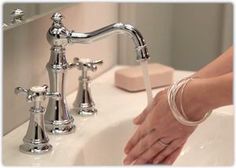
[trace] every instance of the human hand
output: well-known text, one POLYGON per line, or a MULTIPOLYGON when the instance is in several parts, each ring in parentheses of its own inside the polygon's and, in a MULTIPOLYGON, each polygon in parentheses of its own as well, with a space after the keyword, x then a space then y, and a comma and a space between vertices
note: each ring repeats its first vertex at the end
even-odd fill
POLYGON ((155 97, 155 101, 154 101, 145 108, 142 113, 141 112, 138 116, 134 118, 133 123, 137 125, 143 124, 142 123, 145 119, 147 115, 148 115, 151 110, 152 107, 156 105, 156 104, 159 100, 162 94, 165 94, 166 90, 167 89, 163 90, 157 93, 157 95, 155 97))
POLYGON ((146 108, 142 114, 135 118, 134 123, 139 124, 139 126, 135 133, 132 137, 127 144, 125 148, 125 152, 127 155, 124 160, 124 164, 142 164, 151 163, 158 164, 156 163, 172 164, 179 154, 183 146, 187 139, 195 129, 196 127, 185 126, 179 123, 173 116, 170 110, 167 99, 166 89, 156 96, 153 102, 150 106, 146 108))

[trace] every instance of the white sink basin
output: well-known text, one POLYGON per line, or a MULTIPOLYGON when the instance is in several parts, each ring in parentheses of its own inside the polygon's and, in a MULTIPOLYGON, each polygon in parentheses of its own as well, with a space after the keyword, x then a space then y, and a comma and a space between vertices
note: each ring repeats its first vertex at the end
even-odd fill
POLYGON ((122 161, 124 157, 125 156, 123 151, 125 143, 127 142, 130 136, 134 132, 135 128, 136 127, 132 124, 131 120, 125 120, 118 124, 112 126, 103 130, 97 134, 92 137, 91 138, 84 146, 83 149, 79 152, 78 156, 78 160, 76 160, 75 165, 122 165, 122 161))
MULTIPOLYGON (((80 117, 76 114, 73 114, 75 120, 75 124, 77 128, 75 133, 61 136, 49 135, 50 143, 54 146, 51 152, 41 155, 28 155, 20 152, 19 147, 26 132, 28 126, 28 122, 23 124, 3 137, 2 144, 2 161, 4 165, 9 166, 62 166, 85 165, 122 165, 122 161, 124 157, 123 149, 127 141, 132 135, 135 127, 131 122, 132 118, 136 116, 143 110, 146 105, 146 92, 130 93, 126 92, 114 87, 113 83, 114 71, 120 67, 116 67, 101 76, 92 82, 92 91, 98 112, 96 116, 86 118, 80 117)), ((233 106, 229 106, 217 110, 211 115, 209 119, 198 128, 189 139, 178 159, 176 160, 175 165, 202 166, 214 165, 221 166, 233 165, 233 137, 234 133, 233 128, 233 106)), ((190 72, 176 71, 174 75, 174 81, 191 74, 190 72)), ((76 91, 69 96, 67 100, 70 107, 74 100, 76 91)), ((157 93, 160 89, 154 89, 153 94, 157 93)))
MULTIPOLYGON (((228 114, 220 113, 219 112, 231 107, 227 107, 225 108, 219 109, 212 114, 212 116, 193 133, 185 145, 181 153, 176 161, 173 165, 180 166, 228 166, 233 164, 233 116, 228 114)), ((112 126, 100 132, 92 137, 84 146, 82 150, 78 153, 78 158, 75 162, 75 165, 122 165, 122 161, 125 156, 123 152, 124 146, 129 138, 133 134, 135 127, 130 120, 125 120, 118 124, 112 126)))

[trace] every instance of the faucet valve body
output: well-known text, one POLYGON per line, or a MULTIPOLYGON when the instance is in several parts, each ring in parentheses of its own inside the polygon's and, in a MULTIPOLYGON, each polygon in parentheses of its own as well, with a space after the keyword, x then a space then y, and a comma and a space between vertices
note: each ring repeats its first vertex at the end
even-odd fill
POLYGON ((75 67, 79 70, 81 70, 81 75, 79 79, 79 90, 78 90, 76 98, 73 104, 73 108, 78 114, 83 116, 92 115, 96 113, 97 111, 96 107, 95 109, 95 104, 92 98, 90 87, 90 79, 87 74, 89 70, 94 72, 95 71, 97 70, 97 65, 99 65, 103 63, 103 61, 102 60, 98 60, 84 59, 74 58, 74 62, 69 66, 74 67, 75 67))
POLYGON ((59 92, 61 95, 61 99, 57 100, 50 98, 48 104, 45 115, 45 123, 47 131, 53 134, 67 134, 75 132, 74 118, 70 115, 65 95, 65 81, 66 75, 69 65, 66 59, 65 52, 65 47, 68 43, 67 37, 69 36, 70 32, 63 26, 62 21, 63 16, 59 13, 55 13, 51 18, 53 22, 47 33, 47 39, 51 47, 51 55, 49 61, 46 66, 48 72, 50 84, 50 92, 59 92))
POLYGON ((48 104, 45 115, 45 120, 46 130, 51 133, 54 134, 67 134, 72 133, 75 131, 74 118, 70 115, 66 99, 64 89, 65 91, 65 80, 67 71, 69 67, 69 65, 66 59, 65 54, 65 48, 64 48, 60 46, 55 46, 51 48, 51 57, 46 67, 48 71, 50 83, 50 91, 53 92, 59 92, 61 95, 61 99, 59 100, 54 99, 50 98, 48 104))
POLYGON ((19 148, 21 152, 29 154, 40 154, 48 152, 52 149, 52 145, 49 144, 49 139, 46 133, 44 121, 44 117, 45 109, 41 104, 46 98, 46 97, 50 97, 56 99, 60 99, 61 94, 57 93, 52 93, 48 92, 48 88, 47 84, 42 86, 36 86, 32 87, 29 89, 25 89, 21 87, 19 87, 15 88, 15 92, 17 95, 22 93, 26 95, 26 101, 29 102, 33 102, 34 104, 30 109, 30 119, 28 129, 26 134, 24 138, 23 137, 23 142, 24 142, 19 148))

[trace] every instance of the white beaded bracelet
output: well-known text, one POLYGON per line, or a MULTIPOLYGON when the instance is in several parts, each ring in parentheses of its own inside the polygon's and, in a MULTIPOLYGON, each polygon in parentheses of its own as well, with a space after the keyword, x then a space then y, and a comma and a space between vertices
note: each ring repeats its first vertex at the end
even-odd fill
POLYGON ((184 91, 185 88, 190 81, 194 79, 192 77, 188 77, 179 81, 174 83, 174 84, 170 86, 167 93, 168 99, 168 103, 171 111, 176 120, 182 124, 188 126, 196 126, 198 125, 207 119, 211 113, 211 111, 206 113, 202 119, 197 121, 190 121, 187 116, 184 110, 182 103, 182 99, 184 91), (178 110, 178 108, 176 104, 176 96, 177 94, 180 89, 181 89, 180 98, 180 110, 178 110))

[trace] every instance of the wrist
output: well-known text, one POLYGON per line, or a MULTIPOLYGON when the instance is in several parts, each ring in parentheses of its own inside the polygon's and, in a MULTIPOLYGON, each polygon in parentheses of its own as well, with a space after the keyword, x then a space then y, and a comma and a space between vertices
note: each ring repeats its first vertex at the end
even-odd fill
POLYGON ((182 97, 180 92, 178 92, 176 99, 177 105, 179 109, 180 107, 180 99, 182 99, 182 105, 185 113, 189 120, 194 121, 196 121, 201 120, 208 111, 211 111, 212 107, 211 103, 209 102, 204 98, 206 93, 207 93, 205 88, 203 87, 205 82, 204 79, 200 79, 196 78, 198 79, 194 79, 188 83, 184 89, 184 91, 182 97))

